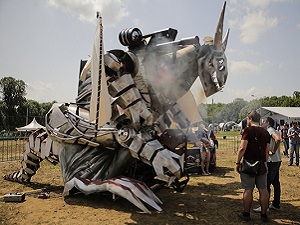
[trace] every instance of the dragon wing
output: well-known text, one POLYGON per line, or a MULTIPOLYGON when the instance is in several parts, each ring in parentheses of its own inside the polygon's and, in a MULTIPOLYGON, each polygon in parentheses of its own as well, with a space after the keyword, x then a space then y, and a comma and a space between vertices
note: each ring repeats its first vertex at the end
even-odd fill
POLYGON ((154 208, 158 211, 162 211, 161 207, 156 203, 162 204, 161 200, 157 197, 147 185, 140 181, 132 179, 125 177, 119 177, 110 179, 103 181, 98 180, 94 181, 89 180, 84 178, 75 177, 68 181, 65 185, 64 191, 63 195, 68 195, 70 190, 75 187, 80 191, 86 194, 90 194, 92 193, 109 191, 110 192, 126 199, 143 211, 147 213, 151 213, 141 201, 141 200, 148 204, 154 208))

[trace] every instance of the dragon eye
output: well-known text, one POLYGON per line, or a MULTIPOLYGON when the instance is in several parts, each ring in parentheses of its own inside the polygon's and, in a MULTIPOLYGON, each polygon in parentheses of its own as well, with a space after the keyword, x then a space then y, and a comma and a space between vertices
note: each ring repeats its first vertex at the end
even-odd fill
POLYGON ((220 66, 219 69, 219 71, 221 71, 225 70, 225 66, 220 66))

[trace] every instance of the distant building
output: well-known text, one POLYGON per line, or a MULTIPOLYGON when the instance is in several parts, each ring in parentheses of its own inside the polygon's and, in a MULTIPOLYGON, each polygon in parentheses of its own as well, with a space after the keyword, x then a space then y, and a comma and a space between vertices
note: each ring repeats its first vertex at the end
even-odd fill
POLYGON ((296 123, 300 124, 300 107, 261 107, 260 109, 261 117, 263 118, 268 117, 272 117, 277 125, 279 125, 282 127, 286 122, 290 127, 290 124, 293 122, 298 122, 296 123))

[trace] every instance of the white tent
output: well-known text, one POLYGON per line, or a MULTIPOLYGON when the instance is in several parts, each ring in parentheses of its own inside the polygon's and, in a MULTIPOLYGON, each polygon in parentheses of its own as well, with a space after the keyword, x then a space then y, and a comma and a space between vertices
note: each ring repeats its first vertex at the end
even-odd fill
POLYGON ((31 123, 23 127, 16 128, 18 132, 19 131, 32 131, 36 130, 40 128, 44 128, 45 130, 45 127, 41 125, 37 122, 35 118, 34 118, 31 123))
POLYGON ((268 116, 272 117, 275 121, 278 124, 282 126, 284 123, 288 123, 289 125, 292 121, 296 122, 300 122, 300 107, 261 107, 260 110, 262 118, 264 118, 268 116))

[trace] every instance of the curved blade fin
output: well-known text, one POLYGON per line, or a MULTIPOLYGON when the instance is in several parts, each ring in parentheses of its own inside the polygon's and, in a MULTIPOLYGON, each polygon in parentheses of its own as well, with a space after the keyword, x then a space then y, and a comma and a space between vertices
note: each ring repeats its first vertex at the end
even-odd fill
POLYGON ((225 1, 221 12, 217 26, 217 27, 214 38, 214 45, 216 48, 217 49, 221 49, 222 42, 223 28, 224 16, 226 4, 226 1, 225 1))
POLYGON ((222 44, 222 48, 224 52, 226 49, 227 44, 228 40, 228 36, 229 36, 230 29, 227 29, 227 31, 223 39, 222 44))

